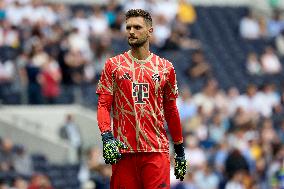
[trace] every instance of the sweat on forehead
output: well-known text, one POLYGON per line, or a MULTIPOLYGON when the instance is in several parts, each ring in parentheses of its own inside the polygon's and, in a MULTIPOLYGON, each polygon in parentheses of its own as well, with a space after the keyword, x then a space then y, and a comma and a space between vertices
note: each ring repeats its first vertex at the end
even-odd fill
POLYGON ((125 15, 126 16, 126 20, 132 17, 143 17, 146 23, 150 25, 151 27, 152 25, 152 18, 149 12, 146 11, 141 9, 131 9, 127 11, 125 15))

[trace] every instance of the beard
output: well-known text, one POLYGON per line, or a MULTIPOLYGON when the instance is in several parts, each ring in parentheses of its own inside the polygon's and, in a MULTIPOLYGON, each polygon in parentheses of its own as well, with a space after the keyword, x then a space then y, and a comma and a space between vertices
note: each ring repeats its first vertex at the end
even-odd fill
POLYGON ((142 46, 147 42, 148 38, 147 37, 143 37, 145 38, 135 39, 137 40, 133 42, 128 39, 128 42, 129 46, 134 47, 132 48, 137 48, 142 46))

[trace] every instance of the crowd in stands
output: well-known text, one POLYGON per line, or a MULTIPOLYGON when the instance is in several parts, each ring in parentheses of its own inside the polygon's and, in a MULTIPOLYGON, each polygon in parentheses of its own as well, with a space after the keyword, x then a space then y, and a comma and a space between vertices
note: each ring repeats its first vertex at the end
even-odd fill
POLYGON ((265 39, 272 40, 274 45, 272 46, 267 46, 263 52, 259 55, 255 52, 248 53, 247 58, 247 69, 249 73, 253 75, 270 74, 276 74, 282 71, 282 63, 281 65, 278 55, 282 59, 284 54, 283 49, 284 43, 283 39, 284 23, 283 16, 281 13, 281 11, 276 9, 271 17, 267 19, 263 16, 256 16, 250 11, 241 19, 239 29, 240 34, 243 39, 250 40, 265 39))
POLYGON ((34 172, 34 168, 30 154, 26 153, 26 147, 19 144, 14 144, 10 138, 2 138, 0 144, 0 189, 37 189, 41 188, 52 189, 51 183, 48 177, 42 173, 38 173, 34 172))
POLYGON ((43 3, 42 0, 26 0, 28 1, 14 0, 10 1, 6 0, 0 3, 1 18, 0 39, 1 54, 0 55, 0 83, 1 87, 0 98, 4 104, 15 104, 19 103, 38 104, 47 103, 45 104, 84 102, 82 98, 95 98, 94 85, 98 80, 106 59, 113 55, 112 40, 117 39, 122 39, 124 35, 124 11, 132 7, 149 9, 155 18, 155 28, 153 36, 153 45, 159 49, 178 49, 176 48, 194 49, 198 48, 202 45, 196 40, 189 38, 189 31, 186 26, 194 22, 196 15, 192 6, 181 0, 179 4, 172 1, 163 1, 156 3, 153 1, 128 1, 124 4, 119 4, 117 1, 113 0, 104 6, 94 5, 83 8, 77 7, 69 7, 63 4, 59 4, 43 3), (164 10, 172 10, 165 13, 164 10))
MULTIPOLYGON (((191 51, 191 64, 172 62, 177 66, 185 68, 182 72, 190 82, 202 83, 199 91, 193 90, 183 82, 179 87, 178 109, 180 113, 186 145, 186 157, 189 161, 189 170, 184 182, 180 182, 171 174, 172 189, 265 189, 270 188, 275 189, 284 188, 284 88, 269 81, 260 85, 247 82, 245 92, 233 85, 225 89, 214 77, 217 71, 207 59, 206 50, 200 40, 195 38, 190 29, 198 20, 198 15, 194 7, 185 0, 174 1, 170 0, 126 0, 121 4, 114 0, 110 0, 106 5, 78 6, 70 6, 63 4, 44 3, 40 0, 2 0, 0 5, 0 100, 5 104, 57 104, 80 103, 92 105, 94 109, 96 100, 95 89, 106 59, 128 48, 123 46, 116 47, 114 41, 124 41, 124 11, 133 8, 141 8, 149 10, 153 15, 155 27, 151 47, 155 52, 180 51, 191 51)), ((272 18, 258 17, 249 11, 240 21, 236 38, 240 37, 245 40, 250 41, 261 39, 273 41, 272 45, 266 46, 263 52, 249 52, 243 64, 248 74, 254 77, 269 75, 274 76, 283 72, 284 42, 284 21, 280 12, 276 11, 272 18)), ((0 189, 38 189, 37 183, 43 183, 45 188, 56 188, 54 180, 47 173, 35 171, 25 151, 25 147, 14 145, 7 138, 1 141, 0 160, 0 174, 13 170, 18 173, 7 183, 1 180, 0 189)), ((76 178, 81 182, 81 188, 100 189, 108 188, 112 168, 104 164, 100 148, 95 147, 83 152, 76 178)))

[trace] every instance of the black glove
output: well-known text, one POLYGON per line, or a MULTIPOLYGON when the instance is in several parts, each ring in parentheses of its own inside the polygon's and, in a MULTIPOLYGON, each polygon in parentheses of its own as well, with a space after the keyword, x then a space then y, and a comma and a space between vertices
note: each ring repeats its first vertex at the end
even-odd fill
POLYGON ((112 132, 108 131, 109 132, 102 133, 103 149, 103 156, 106 164, 114 164, 118 162, 118 161, 121 157, 121 153, 119 152, 119 148, 126 149, 128 148, 124 143, 114 138, 112 132))
POLYGON ((184 149, 183 143, 179 144, 174 144, 174 150, 176 155, 175 158, 175 167, 174 174, 176 177, 176 179, 180 179, 180 181, 183 181, 184 177, 186 173, 187 167, 187 162, 185 158, 184 149))

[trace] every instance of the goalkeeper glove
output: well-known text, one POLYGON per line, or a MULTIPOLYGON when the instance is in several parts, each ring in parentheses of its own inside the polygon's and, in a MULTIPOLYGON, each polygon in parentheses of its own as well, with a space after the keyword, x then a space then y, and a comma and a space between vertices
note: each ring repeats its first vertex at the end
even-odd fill
POLYGON ((174 174, 176 177, 176 179, 180 179, 180 181, 183 181, 184 177, 186 173, 187 167, 187 162, 185 158, 183 143, 179 144, 174 144, 174 148, 176 156, 175 157, 175 165, 174 174))
POLYGON ((103 143, 103 156, 106 164, 113 164, 117 163, 120 158, 121 160, 121 153, 119 152, 119 148, 126 149, 128 148, 124 143, 114 138, 112 132, 108 131, 106 132, 101 134, 103 143))

